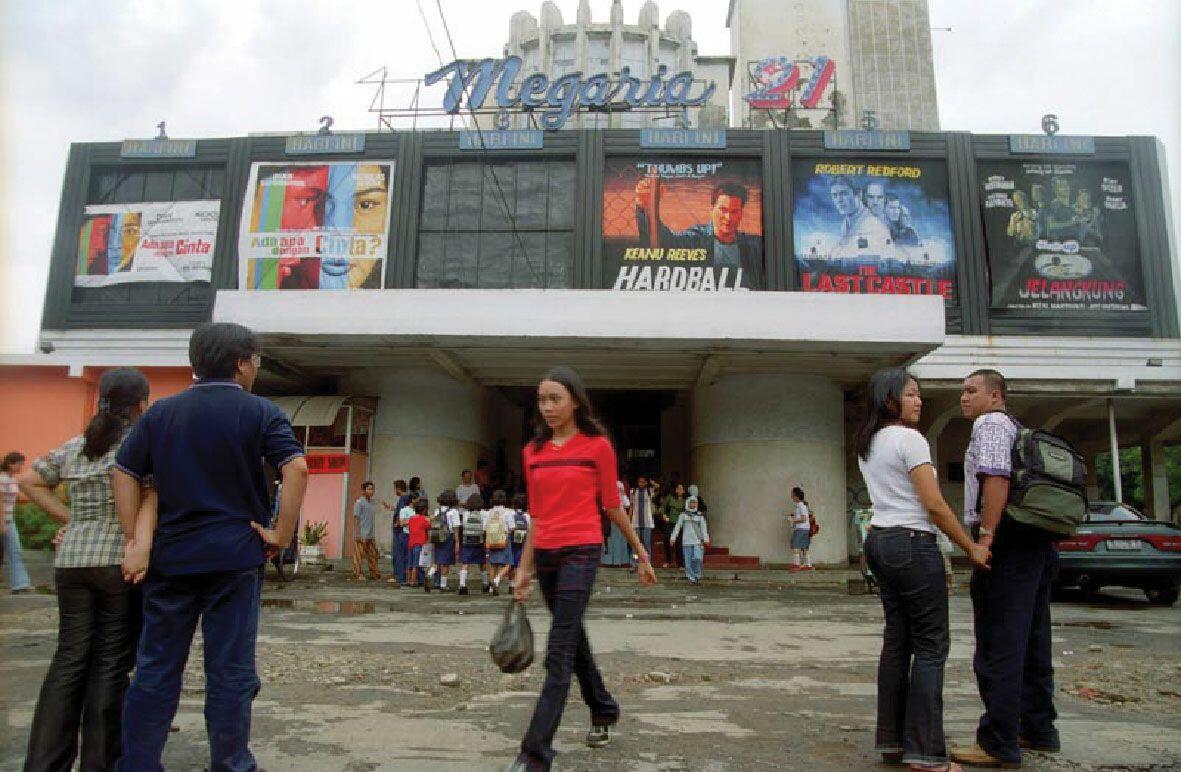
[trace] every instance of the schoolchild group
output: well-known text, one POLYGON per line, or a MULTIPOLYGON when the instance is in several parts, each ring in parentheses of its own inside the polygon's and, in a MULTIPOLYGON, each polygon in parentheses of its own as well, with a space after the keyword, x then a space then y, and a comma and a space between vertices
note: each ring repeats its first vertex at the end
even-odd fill
MULTIPOLYGON (((447 592, 452 568, 459 565, 457 593, 469 595, 468 576, 478 569, 481 577, 481 592, 498 596, 502 582, 511 581, 520 561, 531 521, 524 494, 515 494, 511 501, 504 490, 494 490, 487 499, 471 481, 471 472, 466 470, 459 488, 443 490, 432 504, 417 477, 395 481, 396 502, 392 504, 383 500, 380 506, 393 512, 391 552, 392 573, 387 581, 394 587, 420 587, 427 593, 436 590, 447 592)), ((373 541, 372 512, 375 506, 375 483, 366 480, 354 508, 358 537, 354 557, 354 580, 363 580, 358 553, 375 552, 373 541)), ((382 579, 374 561, 370 561, 370 577, 376 580, 382 579)))

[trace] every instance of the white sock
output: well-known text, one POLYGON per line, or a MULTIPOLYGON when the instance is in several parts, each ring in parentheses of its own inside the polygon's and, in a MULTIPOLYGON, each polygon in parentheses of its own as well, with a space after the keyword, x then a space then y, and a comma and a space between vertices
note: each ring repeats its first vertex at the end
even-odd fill
POLYGON ((428 577, 432 577, 436 574, 437 570, 435 566, 433 566, 429 568, 428 573, 428 577))
POLYGON ((498 575, 495 579, 494 577, 493 584, 497 587, 499 587, 501 580, 501 579, 498 575))
POLYGON ((467 569, 461 569, 459 579, 459 587, 465 587, 467 582, 467 576, 468 572, 467 569))
POLYGON ((488 586, 489 582, 488 575, 485 571, 481 571, 481 580, 482 586, 488 586))
POLYGON ((444 574, 440 578, 440 587, 445 589, 447 587, 449 576, 444 574))

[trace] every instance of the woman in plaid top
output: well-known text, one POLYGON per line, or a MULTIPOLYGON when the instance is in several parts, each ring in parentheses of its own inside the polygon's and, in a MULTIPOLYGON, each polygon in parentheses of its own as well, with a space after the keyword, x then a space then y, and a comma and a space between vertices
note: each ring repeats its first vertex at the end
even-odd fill
MULTIPOLYGON (((59 610, 59 644, 42 685, 31 728, 25 771, 72 770, 78 750, 81 723, 81 769, 109 769, 120 756, 121 711, 138 635, 138 592, 124 579, 122 568, 126 538, 116 512, 110 478, 117 450, 131 426, 147 407, 149 384, 142 373, 127 367, 104 372, 99 384, 98 411, 82 434, 41 458, 19 479, 22 492, 55 519, 65 524, 54 566, 59 610), (70 503, 68 509, 53 492, 61 482, 67 485, 70 503)), ((153 495, 145 506, 156 507, 153 495)))

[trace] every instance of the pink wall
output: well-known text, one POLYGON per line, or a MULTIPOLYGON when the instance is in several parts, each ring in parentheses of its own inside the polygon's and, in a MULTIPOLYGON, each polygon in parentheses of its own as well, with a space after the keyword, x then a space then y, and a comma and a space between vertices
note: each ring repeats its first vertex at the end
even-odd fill
POLYGON ((328 524, 325 539, 322 545, 326 557, 341 558, 342 530, 342 499, 346 477, 346 474, 313 474, 309 476, 307 490, 301 514, 301 534, 304 522, 323 521, 328 524))
MULTIPOLYGON (((105 368, 84 368, 81 377, 70 377, 65 366, 2 366, 0 370, 0 454, 15 450, 22 452, 31 460, 41 456, 70 438, 81 433, 94 412, 97 399, 97 384, 105 368)), ((150 382, 150 399, 154 401, 181 391, 192 382, 190 369, 186 367, 146 367, 141 369, 150 382)))

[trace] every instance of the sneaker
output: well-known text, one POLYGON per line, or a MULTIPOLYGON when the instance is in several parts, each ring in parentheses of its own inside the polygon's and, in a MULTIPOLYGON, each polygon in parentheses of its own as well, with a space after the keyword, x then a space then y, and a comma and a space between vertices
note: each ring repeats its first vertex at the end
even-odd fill
POLYGON ((790 572, 798 572, 802 570, 801 566, 793 563, 788 566, 787 570, 790 572))
POLYGON ((392 577, 390 577, 390 578, 386 580, 388 584, 396 586, 400 585, 396 578, 392 577))
POLYGON ((594 725, 590 731, 586 734, 586 746, 593 748, 599 748, 606 747, 610 741, 608 725, 594 725))
POLYGON ((802 571, 815 571, 815 567, 810 564, 808 565, 803 566, 799 569, 802 571))
POLYGON ((20 594, 24 594, 33 592, 33 587, 29 586, 29 587, 18 588, 11 591, 13 595, 20 594))
POLYGON ((1055 754, 1061 751, 1061 742, 1049 742, 1035 743, 1028 740, 1024 737, 1019 737, 1018 743, 1020 748, 1026 749, 1048 754, 1055 754))
POLYGON ((949 756, 952 761, 971 766, 990 768, 1019 769, 1021 765, 1020 761, 1014 762, 1006 762, 993 756, 978 745, 967 747, 954 747, 949 749, 949 756))
POLYGON ((465 586, 461 586, 458 590, 458 594, 461 595, 468 595, 469 593, 468 588, 465 586))

